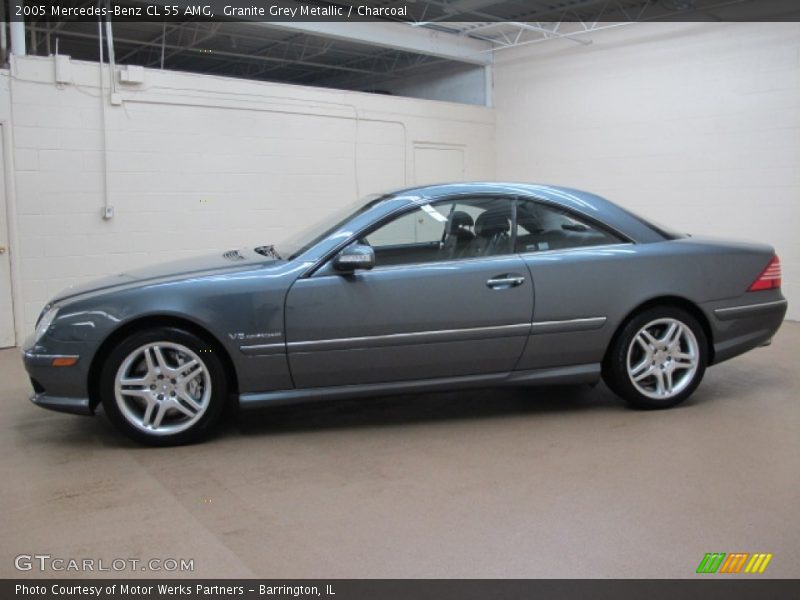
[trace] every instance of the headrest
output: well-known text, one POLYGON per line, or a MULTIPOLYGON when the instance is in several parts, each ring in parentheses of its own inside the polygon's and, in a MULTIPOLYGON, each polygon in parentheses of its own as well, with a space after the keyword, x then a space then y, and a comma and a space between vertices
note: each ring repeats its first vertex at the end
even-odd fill
POLYGON ((510 230, 510 220, 506 210, 501 211, 487 211, 481 214, 475 222, 475 234, 482 237, 491 237, 497 234, 506 233, 510 230))
POLYGON ((463 211, 455 211, 449 215, 449 220, 448 233, 454 233, 461 228, 468 228, 474 225, 474 219, 467 213, 463 211))

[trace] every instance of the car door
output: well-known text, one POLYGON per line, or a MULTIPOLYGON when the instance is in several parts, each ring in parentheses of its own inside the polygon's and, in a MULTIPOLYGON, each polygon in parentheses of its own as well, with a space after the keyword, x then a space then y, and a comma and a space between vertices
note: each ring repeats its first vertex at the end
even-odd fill
POLYGON ((620 321, 627 307, 619 302, 620 289, 636 289, 629 259, 636 256, 634 244, 592 219, 557 206, 529 198, 520 198, 517 203, 517 229, 515 237, 516 249, 528 267, 536 290, 536 310, 530 338, 518 365, 520 371, 574 365, 600 364, 614 329, 608 325, 620 321))
POLYGON ((286 300, 286 329, 289 363, 296 388, 303 388, 376 383, 509 372, 514 368, 525 346, 533 313, 533 292, 528 269, 511 244, 513 200, 508 198, 484 198, 449 200, 418 207, 365 234, 360 241, 372 244, 376 257, 375 268, 344 275, 335 272, 329 263, 310 277, 300 279, 291 287, 286 300), (455 213, 473 215, 458 220, 459 247, 451 243, 456 227, 455 213))

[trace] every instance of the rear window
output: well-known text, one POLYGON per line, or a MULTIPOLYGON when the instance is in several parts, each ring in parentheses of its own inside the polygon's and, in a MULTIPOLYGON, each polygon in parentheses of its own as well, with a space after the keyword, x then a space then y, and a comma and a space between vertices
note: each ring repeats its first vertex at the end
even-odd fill
POLYGON ((630 216, 658 234, 667 240, 679 239, 689 237, 689 235, 672 229, 650 220, 644 218, 639 215, 632 212, 623 207, 617 205, 621 210, 630 216))
POLYGON ((641 217, 636 216, 637 219, 651 229, 663 237, 668 240, 679 239, 688 237, 688 234, 676 231, 641 217))

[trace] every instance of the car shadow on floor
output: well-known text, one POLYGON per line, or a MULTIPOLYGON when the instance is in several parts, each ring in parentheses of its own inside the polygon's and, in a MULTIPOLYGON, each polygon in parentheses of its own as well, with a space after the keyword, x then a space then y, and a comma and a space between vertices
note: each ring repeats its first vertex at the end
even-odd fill
MULTIPOLYGON (((407 425, 501 418, 517 415, 549 415, 561 413, 620 412, 632 410, 603 384, 593 386, 584 385, 541 387, 502 387, 460 391, 368 397, 353 399, 325 400, 242 411, 228 410, 217 430, 205 443, 234 439, 238 436, 263 436, 383 427, 401 427, 407 425)), ((72 446, 141 447, 115 430, 100 408, 97 413, 98 419, 78 419, 70 431, 62 431, 57 443, 72 446)), ((700 389, 684 403, 669 410, 682 410, 711 399, 700 389)))
MULTIPOLYGON (((542 415, 568 413, 624 412, 631 410, 601 382, 597 386, 500 387, 458 391, 369 397, 341 400, 323 400, 286 406, 277 406, 248 411, 230 410, 209 442, 230 440, 240 436, 274 435, 374 427, 401 427, 405 425, 500 418, 517 415, 542 415)), ((109 423, 100 407, 95 418, 83 418, 30 408, 10 426, 21 435, 20 445, 45 446, 70 452, 82 449, 142 447, 124 436, 109 423)), ((727 403, 757 388, 759 394, 772 394, 793 387, 795 371, 786 366, 744 361, 731 361, 709 370, 703 382, 690 398, 670 411, 709 409, 717 403, 727 403)), ((8 390, 9 396, 22 398, 30 393, 26 386, 8 390)))
MULTIPOLYGON (((422 423, 499 418, 516 415, 630 411, 648 413, 653 411, 632 409, 600 381, 596 386, 582 385, 515 387, 498 387, 470 390, 369 397, 341 400, 324 400, 245 411, 231 411, 216 435, 216 439, 239 435, 262 435, 360 428, 401 426, 422 423)), ((682 403, 667 410, 672 411, 692 410, 700 407, 707 409, 719 402, 726 403, 746 390, 761 389, 766 391, 784 388, 792 384, 774 371, 764 372, 763 367, 740 361, 734 363, 725 363, 708 371, 702 384, 682 403)))
MULTIPOLYGON (((212 443, 241 436, 266 436, 308 432, 383 427, 398 427, 415 424, 500 418, 516 415, 527 415, 593 411, 625 411, 625 404, 601 383, 593 387, 586 385, 542 387, 501 387, 458 391, 367 397, 352 399, 324 400, 243 411, 232 409, 227 411, 217 430, 205 443, 212 443)), ((69 421, 69 427, 54 427, 38 414, 23 425, 30 437, 48 445, 67 448, 98 447, 138 448, 142 447, 118 432, 109 421, 100 406, 94 418, 79 418, 51 413, 48 419, 69 421)))

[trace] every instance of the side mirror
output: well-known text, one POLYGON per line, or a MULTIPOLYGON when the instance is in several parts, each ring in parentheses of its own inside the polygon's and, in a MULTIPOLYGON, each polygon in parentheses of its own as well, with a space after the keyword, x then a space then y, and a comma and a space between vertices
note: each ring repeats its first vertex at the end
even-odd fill
POLYGON ((342 250, 333 260, 333 268, 342 273, 350 273, 360 269, 372 269, 375 265, 375 254, 373 249, 369 246, 355 243, 342 250))

